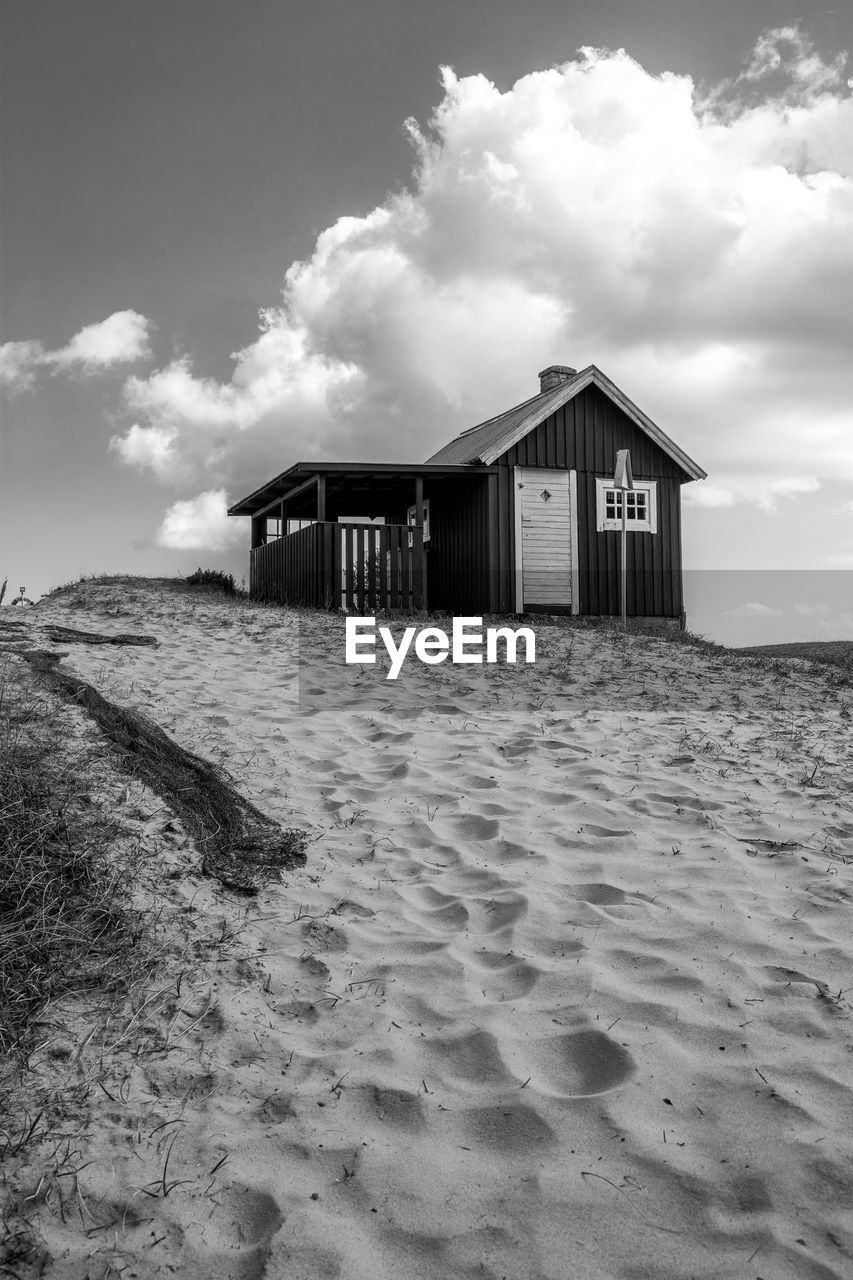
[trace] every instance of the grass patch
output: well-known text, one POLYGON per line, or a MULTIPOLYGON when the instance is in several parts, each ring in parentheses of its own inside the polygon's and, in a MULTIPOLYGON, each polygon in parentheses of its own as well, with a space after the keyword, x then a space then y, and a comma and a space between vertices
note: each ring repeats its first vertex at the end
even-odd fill
POLYGON ((226 574, 223 570, 204 569, 199 568, 185 579, 186 584, 190 586, 201 586, 227 594, 234 595, 237 590, 234 579, 233 574, 226 574))
MULTIPOLYGON (((59 739, 70 731, 55 703, 41 696, 24 670, 7 659, 0 669, 0 1055, 9 1069, 21 1065, 33 1046, 35 1029, 51 1004, 68 995, 94 990, 121 995, 145 968, 145 948, 139 945, 146 928, 145 918, 130 905, 132 875, 114 850, 121 828, 92 801, 82 761, 73 769, 59 739)), ((0 1071, 0 1112, 2 1108, 3 1075, 0 1071)))
POLYGON ((853 678, 853 640, 848 641, 824 641, 794 642, 744 647, 736 650, 737 653, 763 658, 807 660, 837 667, 846 672, 853 678))

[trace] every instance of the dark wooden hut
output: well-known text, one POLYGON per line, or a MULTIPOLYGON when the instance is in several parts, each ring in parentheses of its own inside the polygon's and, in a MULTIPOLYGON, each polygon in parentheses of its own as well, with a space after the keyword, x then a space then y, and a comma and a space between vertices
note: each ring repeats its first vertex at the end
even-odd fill
POLYGON ((623 493, 612 485, 617 451, 629 449, 635 488, 624 494, 627 529, 627 612, 632 617, 683 618, 680 488, 686 482, 706 477, 704 472, 594 365, 580 371, 555 365, 540 373, 540 391, 531 399, 458 435, 423 464, 299 462, 230 508, 229 515, 252 517, 250 590, 254 597, 372 614, 384 609, 419 608, 469 615, 517 612, 597 616, 619 614, 619 546, 623 493))

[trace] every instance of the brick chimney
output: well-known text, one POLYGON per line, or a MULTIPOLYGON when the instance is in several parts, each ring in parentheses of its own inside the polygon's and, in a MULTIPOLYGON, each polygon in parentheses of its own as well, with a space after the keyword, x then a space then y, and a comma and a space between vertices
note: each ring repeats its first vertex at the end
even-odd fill
POLYGON ((554 390, 563 384, 571 380, 577 373, 576 369, 568 366, 552 365, 541 371, 538 376, 540 380, 540 394, 554 390))

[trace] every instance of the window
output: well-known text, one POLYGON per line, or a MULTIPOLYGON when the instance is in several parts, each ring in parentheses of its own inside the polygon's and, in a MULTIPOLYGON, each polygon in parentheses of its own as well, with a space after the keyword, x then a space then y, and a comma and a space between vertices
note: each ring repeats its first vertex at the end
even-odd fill
MULTIPOLYGON (((430 540, 430 512, 429 499, 424 500, 424 521, 423 536, 425 545, 430 540)), ((416 516, 416 508, 414 505, 408 508, 407 515, 407 524, 411 526, 415 526, 416 516)))
POLYGON ((625 501, 626 527, 628 532, 657 533, 657 486, 655 481, 635 481, 634 490, 621 490, 613 487, 612 481, 598 478, 596 482, 596 514, 598 531, 620 531, 622 526, 622 502, 625 501))

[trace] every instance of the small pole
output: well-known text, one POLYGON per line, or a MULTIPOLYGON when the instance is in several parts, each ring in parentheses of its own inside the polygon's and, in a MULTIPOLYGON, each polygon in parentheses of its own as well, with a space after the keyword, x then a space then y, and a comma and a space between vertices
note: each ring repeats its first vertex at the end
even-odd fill
POLYGON ((613 484, 616 492, 620 493, 621 511, 620 569, 620 592, 621 620, 623 628, 627 626, 627 491, 633 490, 634 486, 629 450, 618 450, 613 484))
POLYGON ((620 584, 621 608, 621 619, 623 628, 627 627, 627 561, 626 489, 621 489, 621 561, 620 584))

